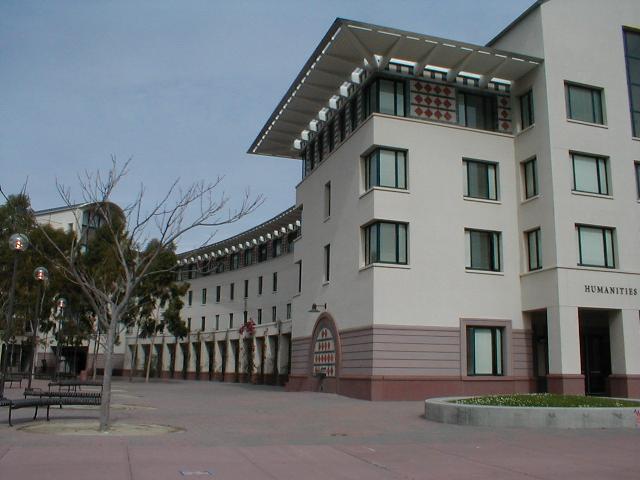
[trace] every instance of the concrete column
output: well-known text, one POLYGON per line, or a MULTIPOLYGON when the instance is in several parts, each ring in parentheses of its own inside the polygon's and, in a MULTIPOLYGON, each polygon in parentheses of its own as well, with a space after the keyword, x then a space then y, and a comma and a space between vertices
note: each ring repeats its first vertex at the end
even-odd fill
POLYGON ((265 351, 264 358, 264 373, 266 378, 265 382, 270 382, 270 379, 274 372, 274 368, 275 364, 274 360, 275 350, 275 343, 276 337, 272 336, 265 336, 265 342, 264 347, 265 351))
POLYGON ((174 374, 174 378, 181 378, 183 369, 184 360, 185 360, 182 347, 180 342, 175 343, 175 355, 174 374))
POLYGON ((279 335, 279 342, 277 363, 278 367, 278 377, 280 378, 276 379, 278 384, 282 384, 285 378, 290 372, 289 357, 290 341, 290 337, 285 335, 279 335))
POLYGON ((171 357, 169 348, 169 344, 164 343, 164 339, 161 345, 162 350, 162 354, 161 361, 162 359, 161 367, 161 371, 160 376, 163 378, 168 378, 170 374, 170 361, 171 357))
POLYGON ((548 389, 550 393, 574 394, 581 395, 585 393, 584 377, 581 373, 580 341, 578 307, 554 306, 547 309, 547 319, 549 362, 548 389))
POLYGON ((204 341, 199 342, 200 356, 200 379, 205 380, 209 379, 209 352, 207 347, 207 343, 204 341))
POLYGON ((187 343, 188 356, 187 373, 187 379, 195 379, 196 377, 197 367, 196 369, 198 359, 197 358, 196 351, 199 347, 198 342, 191 342, 191 341, 187 343))
POLYGON ((640 312, 636 310, 619 310, 611 314, 609 326, 611 358, 611 369, 612 373, 609 378, 611 395, 615 397, 629 397, 636 398, 640 397, 640 312))
POLYGON ((223 381, 222 374, 223 363, 225 359, 223 357, 223 350, 221 347, 221 342, 217 340, 214 343, 214 356, 213 360, 214 364, 214 378, 219 379, 217 380, 223 381))
POLYGON ((235 375, 237 367, 234 354, 234 349, 230 340, 226 340, 226 345, 225 371, 225 377, 224 381, 232 381, 235 379, 235 375))

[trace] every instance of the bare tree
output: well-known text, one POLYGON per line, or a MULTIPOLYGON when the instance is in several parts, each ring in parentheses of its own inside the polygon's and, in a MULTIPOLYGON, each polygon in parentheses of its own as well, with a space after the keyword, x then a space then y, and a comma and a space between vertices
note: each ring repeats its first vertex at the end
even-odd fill
MULTIPOLYGON (((103 328, 105 335, 103 391, 100 412, 100 431, 109 431, 110 424, 111 387, 114 345, 119 324, 126 320, 134 303, 136 289, 145 278, 159 273, 152 268, 158 255, 186 233, 200 227, 217 227, 235 222, 255 210, 263 201, 262 195, 252 196, 247 189, 235 208, 229 208, 230 198, 221 189, 221 176, 211 183, 197 182, 182 190, 176 180, 161 199, 147 206, 142 185, 132 203, 120 208, 116 207, 112 200, 114 192, 128 172, 130 160, 120 167, 113 156, 111 168, 106 172, 86 173, 78 179, 84 202, 91 204, 92 212, 100 222, 99 231, 104 236, 103 251, 92 251, 92 247, 85 249, 87 241, 85 235, 77 237, 68 251, 58 248, 58 262, 65 275, 80 288, 103 328), (112 258, 103 262, 87 261, 92 254, 112 258)), ((69 190, 58 183, 58 190, 64 202, 71 208, 74 204, 69 190)), ((77 218, 78 225, 82 225, 81 219, 77 218)))

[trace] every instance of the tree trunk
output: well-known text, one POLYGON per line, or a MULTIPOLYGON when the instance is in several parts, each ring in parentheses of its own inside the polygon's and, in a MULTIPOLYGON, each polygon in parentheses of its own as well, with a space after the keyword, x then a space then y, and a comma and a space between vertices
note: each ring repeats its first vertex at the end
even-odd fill
POLYGON ((113 363, 113 353, 115 340, 115 336, 120 315, 112 312, 110 320, 105 351, 105 361, 102 388, 102 394, 100 410, 100 423, 99 428, 100 432, 107 432, 110 428, 110 413, 111 391, 111 387, 113 363))
POLYGON ((101 334, 97 333, 95 342, 94 346, 93 359, 92 376, 93 380, 95 380, 97 375, 97 355, 99 351, 99 347, 100 335, 101 334))

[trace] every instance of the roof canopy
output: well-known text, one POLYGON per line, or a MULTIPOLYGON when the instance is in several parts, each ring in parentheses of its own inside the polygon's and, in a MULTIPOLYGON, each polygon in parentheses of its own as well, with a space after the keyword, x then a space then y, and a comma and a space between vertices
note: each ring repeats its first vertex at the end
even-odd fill
POLYGON ((317 119, 323 120, 323 110, 336 107, 338 97, 347 95, 347 85, 359 82, 358 68, 372 71, 385 70, 392 60, 412 65, 415 72, 424 73, 426 67, 445 69, 451 81, 462 72, 479 76, 482 84, 494 78, 513 82, 535 68, 543 60, 496 49, 338 18, 331 27, 302 69, 249 149, 250 153, 299 159, 298 151, 294 147, 294 140, 302 138, 302 131, 309 129, 310 122, 317 119))

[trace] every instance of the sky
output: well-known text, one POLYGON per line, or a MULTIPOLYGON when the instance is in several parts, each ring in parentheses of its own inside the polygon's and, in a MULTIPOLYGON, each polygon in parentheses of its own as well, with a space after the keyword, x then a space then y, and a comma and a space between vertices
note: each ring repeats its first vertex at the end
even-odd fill
MULTIPOLYGON (((1 0, 0 5, 0 185, 5 193, 16 193, 25 182, 35 210, 62 205, 55 181, 70 187, 73 198, 82 201, 77 175, 109 168, 112 154, 121 163, 131 158, 131 167, 113 200, 125 205, 143 185, 148 205, 162 197, 177 178, 182 186, 223 176, 223 189, 234 206, 246 189, 266 199, 256 212, 232 225, 217 229, 216 242, 267 220, 295 203, 295 185, 302 179, 299 161, 246 154, 249 146, 335 18, 340 17, 483 45, 526 9, 534 0, 393 0, 293 1, 241 0, 227 1, 201 0, 1 0)), ((197 247, 213 232, 205 228, 186 234, 179 242, 179 252, 197 247)))

